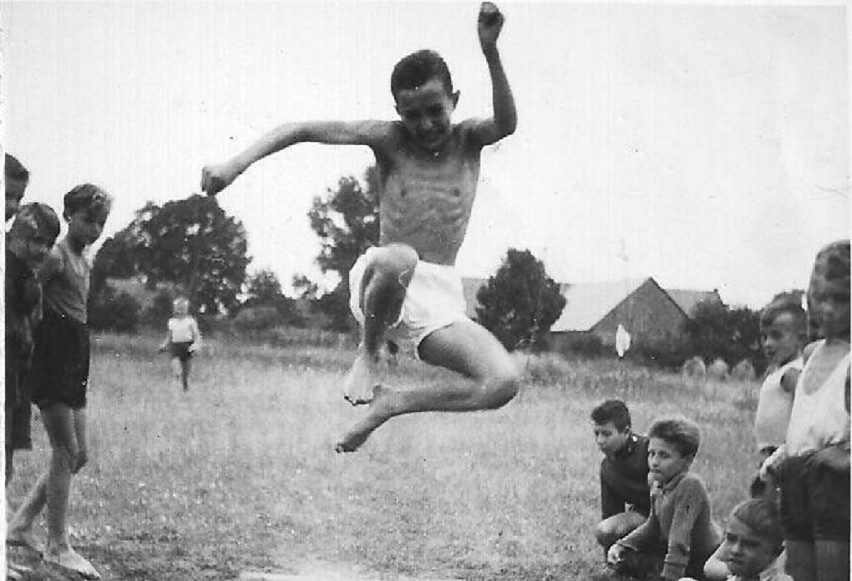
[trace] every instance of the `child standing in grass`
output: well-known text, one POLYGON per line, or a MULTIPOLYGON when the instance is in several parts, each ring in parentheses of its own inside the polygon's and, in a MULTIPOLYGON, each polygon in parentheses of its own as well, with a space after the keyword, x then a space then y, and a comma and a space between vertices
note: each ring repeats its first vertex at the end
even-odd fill
POLYGON ((634 433, 631 428, 631 416, 626 404, 620 400, 606 400, 591 411, 596 444, 604 455, 600 467, 601 510, 602 518, 595 531, 595 537, 606 553, 613 544, 643 523, 646 519, 650 510, 648 475, 648 438, 634 433))
MULTIPOLYGON (((764 353, 769 363, 764 381, 761 386, 755 418, 754 431, 761 463, 784 443, 793 403, 794 392, 802 369, 802 348, 807 334, 806 314, 799 301, 791 296, 779 296, 763 309, 760 319, 761 342, 764 353)), ((775 482, 763 481, 758 478, 752 486, 752 497, 761 496, 771 500, 776 499, 775 482)))
POLYGON ((202 169, 202 189, 212 195, 224 189, 254 162, 282 149, 303 142, 368 146, 373 150, 380 173, 380 246, 369 249, 355 264, 349 274, 350 308, 361 324, 361 340, 356 359, 343 384, 345 397, 354 405, 370 404, 366 416, 349 430, 335 447, 338 452, 356 451, 376 429, 393 417, 410 413, 436 411, 471 411, 500 408, 511 400, 518 390, 518 370, 510 355, 489 331, 467 318, 461 279, 454 265, 467 228, 477 188, 482 148, 513 133, 517 123, 515 105, 496 44, 505 19, 491 2, 483 2, 478 19, 478 36, 492 82, 493 118, 469 119, 455 125, 450 121, 460 96, 454 91, 448 66, 436 52, 424 50, 408 55, 397 64, 391 76, 391 89, 400 121, 310 122, 283 124, 227 163, 202 169), (421 360, 455 371, 463 377, 463 381, 399 391, 377 385, 381 347, 387 338, 414 349, 421 360))
POLYGON ((787 554, 787 570, 796 581, 849 581, 850 519, 850 242, 844 240, 827 245, 817 254, 808 290, 809 313, 823 338, 805 348, 805 364, 798 382, 784 445, 764 462, 760 475, 774 476, 780 484, 780 508, 787 554))
POLYGON ((43 558, 47 562, 91 579, 99 579, 99 574, 90 562, 71 548, 68 536, 66 519, 72 478, 88 461, 85 412, 88 382, 90 350, 87 326, 87 304, 91 266, 82 252, 100 237, 111 207, 111 198, 104 190, 91 184, 84 184, 74 188, 65 195, 63 217, 69 226, 66 237, 55 246, 37 273, 43 287, 44 315, 35 335, 32 378, 33 400, 39 407, 51 447, 50 462, 46 473, 42 475, 9 524, 8 538, 12 542, 37 548, 32 533, 33 522, 46 505, 48 536, 43 558))
POLYGON ((722 535, 712 519, 709 497, 703 483, 698 477, 689 471, 700 445, 700 431, 695 423, 685 418, 676 417, 654 421, 649 431, 648 458, 651 505, 650 514, 645 522, 611 547, 608 553, 608 563, 619 573, 643 577, 651 573, 666 581, 675 581, 685 576, 703 579, 702 567, 719 545, 722 535))
POLYGON ((189 301, 186 297, 180 296, 173 301, 173 315, 167 322, 167 336, 160 348, 161 351, 169 351, 171 358, 171 365, 174 376, 180 380, 184 391, 188 391, 188 381, 192 366, 192 356, 200 350, 202 343, 202 338, 196 320, 189 313, 189 301))
MULTIPOLYGON (((773 502, 763 499, 750 499, 737 505, 731 513, 725 530, 723 543, 717 552, 729 571, 728 581, 794 581, 784 570, 783 545, 781 525, 777 509, 773 502)), ((696 581, 690 578, 684 578, 680 581, 696 581)))

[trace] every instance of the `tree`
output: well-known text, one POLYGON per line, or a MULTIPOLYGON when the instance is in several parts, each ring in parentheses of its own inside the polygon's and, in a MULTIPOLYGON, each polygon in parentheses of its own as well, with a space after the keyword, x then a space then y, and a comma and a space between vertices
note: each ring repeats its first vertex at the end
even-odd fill
POLYGON ((158 283, 167 282, 178 286, 203 313, 211 314, 238 307, 238 296, 245 282, 248 263, 246 232, 241 223, 225 214, 213 197, 194 195, 186 199, 168 202, 161 207, 150 201, 136 213, 135 219, 113 238, 114 242, 99 251, 95 263, 100 262, 104 277, 131 274, 142 276, 149 288, 155 288, 158 283))
POLYGON ((299 325, 303 322, 296 306, 296 301, 287 297, 283 294, 281 285, 275 273, 268 269, 263 269, 248 277, 246 294, 247 298, 243 303, 243 307, 250 309, 261 307, 272 308, 275 315, 272 325, 281 323, 299 325))
MULTIPOLYGON (((379 170, 373 165, 366 170, 363 184, 351 176, 340 178, 336 191, 328 188, 326 198, 314 197, 312 209, 308 213, 311 226, 321 240, 321 250, 316 262, 324 273, 331 271, 339 275, 340 281, 333 291, 318 298, 315 303, 317 307, 327 318, 331 329, 342 331, 349 330, 351 326, 347 298, 350 291, 348 287, 348 274, 358 257, 370 247, 379 244, 379 170)), ((312 288, 302 280, 302 287, 308 292, 312 288)))
POLYGON ((543 348, 547 332, 560 315, 565 305, 565 301, 556 282, 547 275, 543 263, 537 259, 527 250, 522 251, 510 249, 498 271, 478 293, 477 298, 481 306, 476 309, 479 322, 493 333, 508 350, 528 346, 535 348, 543 348))
POLYGON ((765 362, 760 346, 759 314, 745 307, 731 309, 722 303, 712 302, 703 302, 696 307, 692 318, 686 321, 685 330, 689 340, 691 352, 699 356, 705 361, 712 361, 721 357, 731 368, 744 359, 749 359, 757 370, 763 369, 765 362))

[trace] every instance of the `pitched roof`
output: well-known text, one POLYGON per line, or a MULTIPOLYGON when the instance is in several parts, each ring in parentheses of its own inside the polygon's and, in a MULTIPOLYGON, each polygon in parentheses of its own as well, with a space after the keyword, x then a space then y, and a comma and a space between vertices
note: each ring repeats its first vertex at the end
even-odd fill
POLYGON ((560 284, 561 291, 566 300, 566 304, 560 317, 551 328, 551 332, 577 331, 588 331, 624 300, 651 278, 626 279, 614 281, 573 284, 560 284))
POLYGON ((710 291, 703 291, 680 289, 665 289, 665 291, 685 314, 691 318, 694 310, 699 303, 705 302, 722 303, 721 298, 716 290, 710 291))

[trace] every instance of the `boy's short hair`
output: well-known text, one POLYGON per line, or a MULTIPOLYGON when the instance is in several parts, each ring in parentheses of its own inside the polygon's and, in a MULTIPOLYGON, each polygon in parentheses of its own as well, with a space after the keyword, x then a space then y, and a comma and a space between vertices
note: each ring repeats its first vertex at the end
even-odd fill
POLYGON ((58 217, 52 208, 45 204, 34 202, 20 208, 10 229, 9 235, 13 238, 28 239, 37 235, 41 237, 52 246, 60 231, 60 225, 58 217))
POLYGON ((782 530, 778 510, 773 503, 765 499, 750 499, 739 503, 732 511, 729 517, 739 521, 746 526, 758 537, 771 543, 779 555, 783 546, 782 530))
POLYGON ((5 153, 5 159, 4 174, 6 179, 12 179, 22 181, 27 183, 29 179, 29 172, 18 159, 9 153, 5 153))
POLYGON ((806 335, 807 331, 806 313, 801 303, 801 299, 791 294, 783 294, 775 297, 760 313, 760 327, 765 328, 771 325, 781 315, 788 312, 793 318, 794 326, 798 336, 803 339, 806 335))
POLYGON ((819 287, 822 292, 845 293, 848 297, 850 290, 850 240, 842 240, 826 245, 817 253, 814 264, 808 291, 809 296, 819 287))
POLYGON ((82 209, 101 210, 107 213, 111 210, 112 196, 104 190, 98 186, 89 183, 85 183, 77 186, 64 195, 64 214, 72 214, 82 209))
POLYGON ((395 65, 391 77, 391 92, 395 99, 401 90, 413 90, 433 79, 439 79, 449 95, 453 95, 453 85, 449 69, 443 58, 435 51, 424 49, 408 55, 403 58, 395 65))
POLYGON ((652 424, 648 434, 649 438, 659 438, 673 445, 683 457, 691 456, 695 456, 700 446, 700 429, 696 423, 684 417, 671 417, 657 420, 652 424))
POLYGON ((623 401, 616 399, 611 399, 605 401, 593 409, 591 413, 591 418, 594 423, 602 425, 611 421, 618 431, 623 431, 627 428, 630 428, 632 423, 630 413, 626 405, 623 401))

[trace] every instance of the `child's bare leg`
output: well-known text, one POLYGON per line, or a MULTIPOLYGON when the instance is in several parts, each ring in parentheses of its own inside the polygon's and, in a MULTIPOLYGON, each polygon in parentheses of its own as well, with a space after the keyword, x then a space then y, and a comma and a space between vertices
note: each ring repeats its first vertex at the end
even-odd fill
POLYGON ((48 552, 57 552, 70 548, 67 536, 66 518, 70 489, 71 477, 77 461, 78 447, 73 410, 64 404, 55 404, 42 410, 42 415, 46 431, 49 437, 51 448, 51 456, 46 483, 46 497, 48 537, 47 548, 48 552))
POLYGON ((335 447, 338 452, 354 451, 363 444, 372 432, 392 417, 410 413, 438 411, 456 412, 495 409, 507 404, 518 391, 518 371, 512 358, 495 337, 482 327, 471 321, 460 321, 429 335, 421 344, 419 354, 425 362, 455 371, 467 377, 469 381, 461 380, 457 383, 407 391, 398 391, 382 388, 377 388, 366 417, 354 425, 335 447))
POLYGON ((181 377, 182 385, 184 390, 188 390, 188 381, 191 370, 191 357, 181 361, 181 377))
POLYGON ((177 379, 181 379, 181 363, 179 357, 173 357, 170 361, 170 365, 173 377, 177 379))
POLYGON ((41 548, 33 536, 32 529, 34 522, 46 504, 46 493, 47 471, 39 479, 27 495, 17 511, 9 521, 6 538, 8 543, 28 547, 40 553, 41 548))
POLYGON ((384 341, 384 336, 389 326, 398 320, 405 297, 406 291, 414 271, 418 258, 416 251, 405 245, 393 244, 376 250, 365 270, 360 289, 350 289, 350 292, 359 292, 361 309, 365 318, 361 330, 361 336, 356 358, 344 382, 344 397, 354 405, 368 403, 372 399, 376 373, 379 360, 379 350, 384 341))

